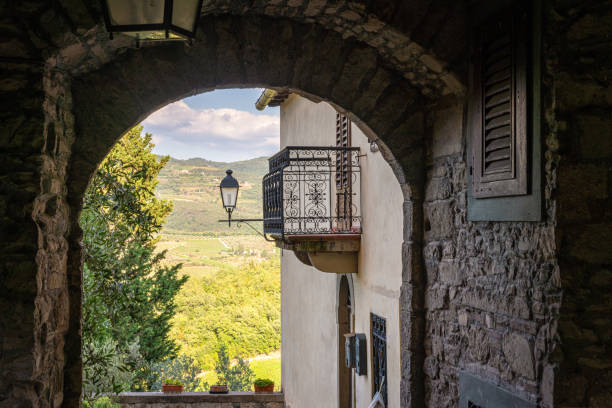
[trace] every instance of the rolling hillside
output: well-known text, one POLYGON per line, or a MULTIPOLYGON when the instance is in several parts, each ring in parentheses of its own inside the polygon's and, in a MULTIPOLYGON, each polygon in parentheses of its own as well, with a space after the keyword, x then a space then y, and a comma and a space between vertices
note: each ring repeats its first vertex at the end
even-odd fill
POLYGON ((232 169, 240 184, 238 203, 233 218, 262 218, 261 179, 267 173, 268 165, 267 158, 262 157, 249 160, 229 163, 211 161, 200 158, 182 160, 171 158, 159 176, 160 182, 156 191, 161 198, 174 201, 174 209, 164 227, 164 234, 199 234, 212 235, 217 233, 222 235, 235 234, 243 235, 253 233, 248 227, 237 228, 234 224, 230 230, 227 225, 216 221, 227 217, 221 203, 219 188, 219 183, 224 176, 226 169, 232 169))
MULTIPOLYGON (((180 347, 180 353, 196 360, 202 375, 201 381, 213 383, 216 379, 213 372, 220 346, 226 346, 231 357, 239 355, 253 360, 252 367, 259 376, 272 378, 280 388, 280 268, 279 250, 273 244, 264 240, 247 227, 229 226, 217 220, 227 218, 221 203, 219 184, 227 169, 232 169, 240 184, 239 196, 234 218, 262 218, 261 180, 268 168, 267 157, 229 163, 211 161, 199 158, 180 160, 171 158, 158 177, 159 181, 156 192, 160 198, 173 201, 174 209, 164 225, 157 250, 167 250, 166 262, 170 264, 182 263, 181 273, 190 277, 176 298, 176 312, 169 335, 180 347)), ((254 223, 255 227, 261 230, 262 224, 254 223)))

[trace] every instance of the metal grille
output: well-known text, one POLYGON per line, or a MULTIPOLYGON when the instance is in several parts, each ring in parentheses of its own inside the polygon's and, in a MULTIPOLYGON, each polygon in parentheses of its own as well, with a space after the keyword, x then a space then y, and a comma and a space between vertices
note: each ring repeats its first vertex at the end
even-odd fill
POLYGON ((387 376, 386 369, 387 365, 386 352, 386 319, 371 313, 372 343, 373 375, 373 391, 376 392, 381 389, 381 395, 385 403, 385 407, 387 404, 387 376))
POLYGON ((288 147, 269 159, 269 172, 263 179, 264 232, 270 234, 284 235, 361 233, 360 198, 360 177, 359 148, 343 147, 288 147), (348 178, 345 186, 339 190, 336 183, 337 164, 338 158, 346 163, 348 178))

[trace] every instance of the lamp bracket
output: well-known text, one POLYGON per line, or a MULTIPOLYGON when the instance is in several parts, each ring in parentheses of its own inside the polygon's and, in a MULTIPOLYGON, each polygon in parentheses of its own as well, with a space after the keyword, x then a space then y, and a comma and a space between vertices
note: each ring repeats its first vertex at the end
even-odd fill
MULTIPOLYGON (((238 227, 240 227, 240 224, 243 223, 247 225, 249 227, 259 235, 263 237, 266 241, 272 242, 276 242, 275 240, 267 237, 266 234, 261 232, 252 225, 251 226, 250 222, 262 222, 265 220, 261 219, 232 219, 231 221, 238 223, 238 227)), ((228 222, 229 224, 229 219, 227 220, 218 220, 218 222, 228 222)))

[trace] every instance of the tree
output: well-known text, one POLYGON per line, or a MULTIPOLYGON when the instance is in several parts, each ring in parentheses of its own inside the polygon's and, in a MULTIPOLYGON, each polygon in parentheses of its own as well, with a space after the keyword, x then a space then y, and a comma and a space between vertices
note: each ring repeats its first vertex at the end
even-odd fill
POLYGON ((150 365, 176 356, 178 346, 168 336, 170 321, 175 312, 174 298, 188 277, 178 277, 181 265, 164 265, 165 252, 156 253, 155 248, 162 225, 172 210, 172 203, 155 197, 158 174, 170 158, 165 156, 159 160, 152 152, 151 134, 141 135, 142 127, 138 126, 129 131, 115 146, 99 167, 86 192, 80 222, 83 232, 84 262, 83 326, 85 390, 89 388, 92 394, 127 389, 140 390, 149 389, 150 365), (114 361, 108 360, 109 353, 114 361), (97 380, 102 386, 94 385, 97 380), (99 389, 103 386, 112 389, 99 389))
POLYGON ((169 377, 180 380, 184 385, 184 391, 209 391, 209 384, 200 376, 202 369, 196 360, 192 357, 187 355, 181 354, 175 358, 166 360, 153 366, 153 372, 157 378, 152 388, 161 392, 161 388, 162 379, 169 377))
POLYGON ((236 363, 232 365, 228 355, 226 346, 222 345, 218 351, 218 361, 215 370, 220 384, 227 384, 230 390, 235 391, 250 391, 254 378, 254 374, 248 362, 239 356, 235 357, 236 363))

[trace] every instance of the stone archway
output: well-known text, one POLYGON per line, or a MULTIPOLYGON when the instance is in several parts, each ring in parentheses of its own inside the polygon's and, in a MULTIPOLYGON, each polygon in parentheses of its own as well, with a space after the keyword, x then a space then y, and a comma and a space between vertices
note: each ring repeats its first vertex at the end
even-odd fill
MULTIPOLYGON (((94 168, 121 133, 148 113, 176 98, 218 87, 249 85, 291 88, 299 93, 316 95, 349 112, 371 138, 381 138, 382 151, 405 190, 401 348, 403 377, 402 406, 422 406, 422 374, 426 371, 427 394, 446 396, 443 405, 455 400, 461 346, 486 339, 460 335, 460 327, 468 328, 468 313, 452 316, 432 329, 452 336, 452 354, 440 347, 443 336, 426 336, 453 361, 441 376, 439 363, 450 360, 433 358, 423 363, 425 268, 435 268, 443 256, 453 258, 455 247, 423 244, 424 235, 445 234, 469 243, 471 251, 484 235, 497 235, 501 226, 519 231, 523 224, 476 225, 463 219, 465 179, 465 100, 461 95, 468 65, 467 36, 474 13, 508 1, 384 0, 204 0, 201 34, 195 47, 187 50, 177 45, 134 49, 134 42, 124 37, 109 41, 103 26, 98 2, 79 0, 34 0, 1 4, 3 41, 0 45, 0 110, 2 121, 0 140, 0 213, 2 220, 0 254, 4 260, 0 274, 0 309, 11 311, 0 316, 0 406, 78 406, 80 394, 80 295, 81 275, 80 234, 77 221, 81 195, 94 168), (456 194, 437 204, 438 194, 423 198, 424 163, 438 159, 431 185, 457 186, 456 194), (423 138, 436 139, 446 124, 457 133, 452 148, 436 149, 435 140, 427 142, 434 154, 423 148, 423 138), (447 226, 456 221, 463 230, 422 231, 423 218, 434 212, 447 226), (126 109, 106 110, 113 103, 126 109), (138 68, 141 76, 124 70, 138 68)), ((536 317, 524 319, 509 329, 535 341, 539 357, 537 379, 518 386, 547 407, 566 400, 573 405, 608 399, 609 380, 600 374, 608 367, 610 348, 600 347, 606 335, 606 320, 597 321, 598 339, 577 306, 605 311, 603 298, 609 279, 608 211, 610 150, 605 138, 610 109, 609 88, 609 4, 573 0, 565 2, 532 2, 542 8, 542 123, 545 164, 546 222, 530 225, 531 235, 513 233, 512 246, 537 248, 537 258, 546 261, 523 282, 534 282, 536 317), (592 353, 586 359, 574 352, 579 349, 592 353), (602 380, 595 388, 589 385, 592 379, 602 380), (513 245, 520 235, 523 245, 513 245), (588 176, 595 184, 582 182, 588 176)), ((483 290, 470 297, 480 319, 495 303, 495 291, 483 290)), ((437 313, 447 314, 446 292, 430 291, 443 307, 437 313)), ((465 354, 468 362, 485 356, 465 354)), ((504 383, 516 392, 516 380, 504 383)), ((501 336, 492 337, 499 350, 501 336)), ((427 323, 437 320, 428 314, 427 323)))
POLYGON ((24 169, 16 175, 15 189, 27 192, 17 196, 11 207, 14 227, 23 231, 18 240, 29 244, 8 247, 5 252, 16 259, 23 273, 7 275, 3 282, 10 288, 23 288, 13 294, 19 311, 29 317, 23 322, 11 318, 0 321, 14 339, 28 339, 22 344, 7 342, 0 359, 7 369, 0 376, 4 382, 0 397, 37 406, 79 405, 81 387, 80 336, 82 263, 78 219, 82 195, 95 168, 123 132, 153 111, 170 102, 195 93, 222 87, 261 86, 284 88, 329 102, 348 114, 369 137, 380 142, 381 151, 394 171, 405 193, 402 308, 402 406, 422 406, 423 328, 421 262, 424 111, 428 102, 443 94, 462 93, 461 71, 449 71, 445 62, 459 58, 462 48, 448 46, 447 39, 455 36, 461 44, 465 23, 464 5, 430 7, 429 2, 413 2, 408 6, 399 1, 384 7, 369 4, 318 1, 255 2, 248 7, 241 1, 205 2, 199 35, 193 48, 175 44, 135 49, 133 41, 121 37, 109 42, 95 6, 82 5, 78 0, 70 3, 31 2, 26 8, 9 6, 17 21, 39 22, 14 40, 21 50, 18 57, 1 61, 10 64, 12 79, 1 86, 10 98, 25 86, 30 92, 5 110, 6 115, 17 118, 10 146, 15 155, 9 162, 24 169), (453 24, 443 24, 450 12, 458 15, 453 24), (411 32, 426 48, 409 37, 411 32), (25 131, 32 140, 20 135, 25 131))
MULTIPOLYGON (((423 162, 424 96, 412 83, 385 66, 375 50, 354 40, 346 39, 319 26, 265 18, 221 17, 203 19, 201 32, 193 47, 173 44, 127 51, 110 63, 74 79, 71 86, 75 134, 67 177, 71 229, 69 265, 73 268, 72 272, 74 293, 70 296, 71 308, 69 338, 76 338, 80 325, 80 292, 75 292, 79 287, 80 255, 78 217, 82 196, 97 165, 123 133, 159 107, 189 95, 217 88, 256 86, 286 88, 301 94, 331 102, 347 113, 374 139, 378 140, 404 191, 406 200, 405 211, 404 276, 408 277, 404 287, 403 299, 419 299, 411 292, 423 289, 412 284, 420 279, 410 275, 421 270, 411 265, 419 256, 420 217, 423 162)), ((406 344, 402 344, 404 365, 421 367, 423 357, 422 334, 415 333, 421 326, 420 305, 411 302, 402 315, 406 344)), ((402 382, 402 399, 408 405, 419 405, 422 397, 422 384, 417 371, 407 373, 402 382)), ((69 366, 74 367, 72 381, 66 381, 66 397, 79 395, 78 381, 74 376, 80 367, 80 349, 74 343, 65 349, 69 366)))

